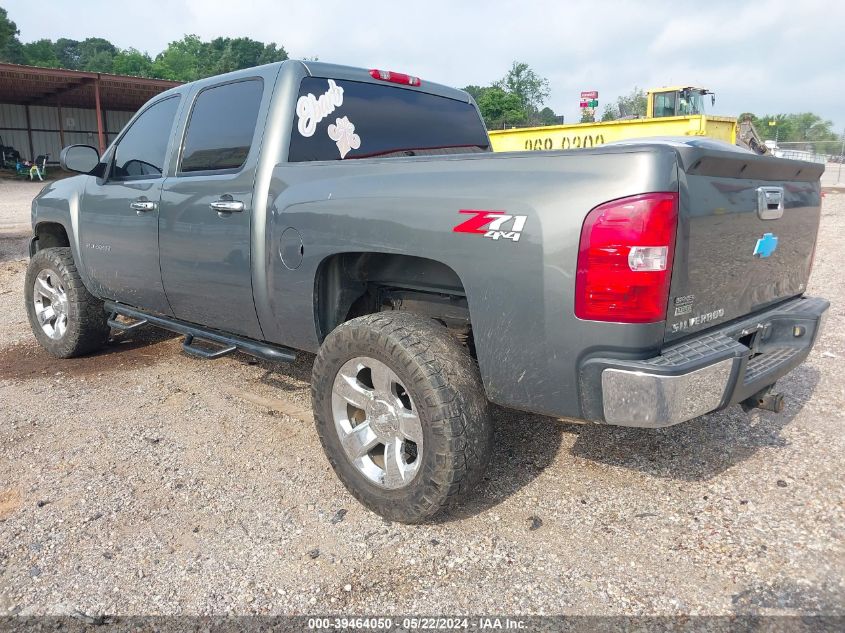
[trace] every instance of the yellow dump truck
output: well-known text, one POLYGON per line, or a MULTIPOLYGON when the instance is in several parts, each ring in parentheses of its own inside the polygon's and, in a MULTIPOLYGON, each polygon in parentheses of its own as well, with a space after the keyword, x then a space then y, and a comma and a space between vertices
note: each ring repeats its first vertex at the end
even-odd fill
POLYGON ((647 112, 645 118, 632 118, 603 122, 492 130, 489 134, 494 151, 550 150, 587 148, 615 141, 637 138, 660 136, 704 136, 755 148, 744 136, 751 132, 757 141, 754 145, 764 147, 751 126, 743 125, 739 134, 737 118, 704 114, 704 96, 713 94, 706 89, 691 87, 666 87, 647 91, 647 112))

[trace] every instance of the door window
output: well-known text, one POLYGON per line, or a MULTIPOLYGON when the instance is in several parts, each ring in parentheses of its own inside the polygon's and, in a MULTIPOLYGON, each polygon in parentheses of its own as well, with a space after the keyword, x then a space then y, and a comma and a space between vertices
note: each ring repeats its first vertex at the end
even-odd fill
POLYGON ((145 109, 132 124, 117 144, 111 178, 117 180, 157 178, 161 176, 168 144, 180 97, 176 95, 162 100, 145 109))
POLYGON ((253 141, 263 90, 263 82, 258 78, 216 86, 203 90, 196 99, 189 121, 183 148, 180 172, 223 171, 240 170, 248 155, 253 141))
POLYGON ((675 116, 675 92, 667 92, 665 93, 659 93, 655 95, 654 112, 654 117, 668 117, 675 116))

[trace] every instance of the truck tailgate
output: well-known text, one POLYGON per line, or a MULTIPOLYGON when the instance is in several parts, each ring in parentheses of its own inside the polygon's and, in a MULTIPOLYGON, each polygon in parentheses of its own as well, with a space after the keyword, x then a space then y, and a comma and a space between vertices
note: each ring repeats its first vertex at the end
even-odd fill
POLYGON ((731 149, 714 149, 711 143, 700 147, 686 146, 678 149, 679 161, 680 213, 666 324, 665 341, 673 341, 693 333, 758 311, 785 299, 804 293, 808 282, 820 219, 820 178, 824 165, 751 154, 731 149))

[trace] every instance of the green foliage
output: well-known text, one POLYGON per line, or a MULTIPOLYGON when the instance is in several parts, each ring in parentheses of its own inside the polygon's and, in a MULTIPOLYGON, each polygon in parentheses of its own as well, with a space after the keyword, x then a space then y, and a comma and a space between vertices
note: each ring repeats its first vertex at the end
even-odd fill
POLYGON ((8 12, 0 6, 0 50, 3 50, 12 40, 17 38, 19 31, 16 24, 8 18, 8 12))
POLYGON ((178 81, 193 81, 205 76, 209 76, 214 73, 202 74, 201 66, 209 61, 202 58, 206 46, 197 35, 186 35, 183 39, 171 42, 166 49, 155 58, 152 69, 153 77, 178 81))
POLYGON ((792 149, 805 149, 822 153, 833 153, 831 148, 835 148, 837 142, 842 141, 839 131, 833 129, 832 121, 823 119, 819 115, 808 112, 803 113, 781 114, 757 116, 752 113, 744 113, 740 115, 740 120, 750 117, 758 133, 765 140, 773 140, 777 137, 778 143, 807 143, 804 147, 792 145, 792 149), (776 124, 769 125, 770 121, 776 124))
POLYGON ((54 49, 58 62, 59 67, 69 69, 78 69, 80 66, 80 43, 76 40, 65 38, 59 38, 54 44, 54 49))
POLYGON ((496 86, 483 89, 479 97, 478 104, 488 129, 496 129, 515 124, 523 123, 528 119, 523 103, 518 95, 496 86))
POLYGON ((561 119, 550 107, 545 107, 539 111, 538 116, 539 123, 542 125, 554 125, 560 123, 561 119))
POLYGON ((581 108, 581 115, 579 123, 590 123, 595 122, 595 114, 593 110, 586 108, 581 108))
POLYGON ((152 76, 153 62, 148 54, 133 48, 129 48, 118 52, 113 59, 112 66, 112 72, 116 74, 136 76, 139 77, 148 77, 152 76))
POLYGON ((646 116, 647 108, 647 94, 641 89, 635 86, 628 95, 619 96, 615 103, 606 104, 601 117, 601 121, 610 121, 622 118, 641 118, 646 116))
POLYGON ((102 38, 91 37, 80 42, 78 47, 79 53, 78 69, 93 72, 111 72, 112 64, 113 59, 117 52, 116 47, 110 42, 102 38))
POLYGON ((15 63, 24 63, 24 58, 23 47, 17 37, 19 30, 15 22, 9 19, 7 11, 0 6, 0 60, 6 60, 15 63))
POLYGON ((544 99, 548 97, 549 91, 548 80, 539 76, 525 63, 513 62, 512 67, 503 78, 489 86, 468 85, 464 88, 474 99, 478 105, 488 129, 500 129, 511 126, 538 125, 550 125, 560 123, 559 118, 550 107, 541 108, 544 99))
POLYGON ((48 67, 58 67, 59 61, 54 50, 53 42, 47 38, 25 44, 22 47, 25 63, 30 65, 48 67))
POLYGON ((544 101, 549 95, 549 83, 547 79, 539 76, 525 63, 514 61, 511 68, 502 79, 494 84, 494 86, 518 96, 525 110, 530 113, 537 112, 544 101))
POLYGON ((168 79, 176 81, 191 81, 213 75, 288 59, 285 48, 274 43, 265 44, 247 37, 232 38, 220 37, 205 43, 197 35, 185 35, 182 39, 170 43, 166 49, 153 58, 146 52, 131 48, 120 50, 105 38, 93 37, 80 41, 62 37, 54 41, 45 39, 23 44, 18 39, 19 30, 14 22, 9 19, 5 9, 0 8, 0 61, 40 66, 168 79))
POLYGON ((487 88, 475 85, 468 85, 463 88, 463 90, 469 93, 477 103, 479 101, 480 97, 487 88))

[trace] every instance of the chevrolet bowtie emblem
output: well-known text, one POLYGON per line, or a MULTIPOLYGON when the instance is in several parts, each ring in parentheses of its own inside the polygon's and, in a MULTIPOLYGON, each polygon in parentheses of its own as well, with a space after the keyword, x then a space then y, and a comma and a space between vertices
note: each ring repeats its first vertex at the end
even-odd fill
POLYGON ((757 241, 753 254, 755 257, 766 258, 770 256, 776 249, 778 244, 778 237, 771 233, 764 233, 757 241))

